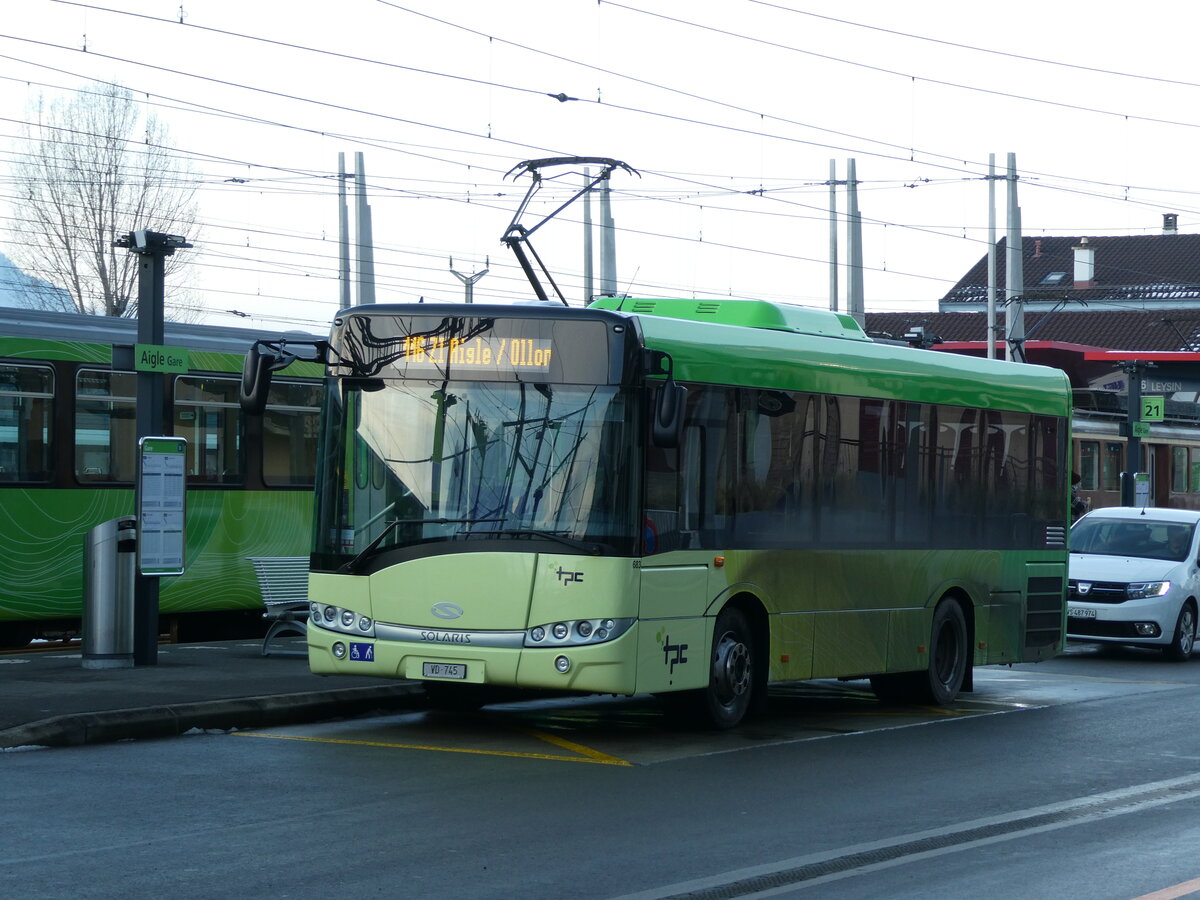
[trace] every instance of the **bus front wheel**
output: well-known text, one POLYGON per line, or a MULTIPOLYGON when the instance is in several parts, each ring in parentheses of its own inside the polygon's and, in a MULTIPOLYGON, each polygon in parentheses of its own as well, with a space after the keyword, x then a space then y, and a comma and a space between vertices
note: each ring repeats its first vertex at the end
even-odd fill
POLYGON ((713 727, 720 729, 732 728, 742 721, 750 707, 754 685, 754 647, 753 634, 744 613, 736 607, 727 607, 717 616, 711 653, 709 686, 703 691, 703 708, 707 718, 713 727))

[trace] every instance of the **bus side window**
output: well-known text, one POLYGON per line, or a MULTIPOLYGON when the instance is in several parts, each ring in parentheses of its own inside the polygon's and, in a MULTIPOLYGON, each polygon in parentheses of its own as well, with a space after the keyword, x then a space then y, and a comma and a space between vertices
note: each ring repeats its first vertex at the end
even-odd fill
POLYGON ((679 462, 680 448, 659 448, 648 438, 645 450, 645 477, 644 481, 645 515, 643 526, 643 552, 648 555, 679 548, 680 470, 679 462))

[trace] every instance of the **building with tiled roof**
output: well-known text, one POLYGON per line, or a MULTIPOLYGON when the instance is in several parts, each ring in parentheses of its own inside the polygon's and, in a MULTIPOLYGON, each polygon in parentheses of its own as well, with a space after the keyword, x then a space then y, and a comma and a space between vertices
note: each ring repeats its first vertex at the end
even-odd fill
MULTIPOLYGON (((1180 234, 1174 231, 1174 220, 1170 218, 1164 234, 1096 237, 1027 237, 1023 239, 1023 288, 1020 292, 1027 310, 1062 308, 1121 309, 1178 309, 1182 307, 1200 308, 1200 234, 1180 234)), ((986 253, 939 302, 940 310, 982 311, 987 309, 988 263, 986 253)), ((1002 303, 1006 290, 1006 240, 999 240, 996 257, 998 303, 1002 303)))
MULTIPOLYGON (((1107 308, 1067 309, 1025 313, 1026 340, 1038 342, 1053 342, 1098 348, 1138 351, 1200 351, 1200 302, 1196 306, 1171 309, 1128 310, 1107 308)), ((866 313, 866 330, 873 336, 903 340, 918 329, 923 330, 927 343, 936 340, 949 343, 987 342, 987 318, 985 312, 926 312, 909 313, 866 313)), ((999 355, 1003 356, 1003 332, 998 337, 999 355)))

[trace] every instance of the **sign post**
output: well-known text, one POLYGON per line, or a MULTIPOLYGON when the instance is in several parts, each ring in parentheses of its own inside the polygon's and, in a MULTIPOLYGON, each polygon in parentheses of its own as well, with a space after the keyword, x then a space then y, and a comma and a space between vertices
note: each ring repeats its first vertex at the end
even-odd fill
MULTIPOLYGON (((137 372, 136 427, 138 439, 161 434, 169 423, 164 422, 165 390, 165 373, 176 369, 167 367, 165 356, 160 364, 154 352, 175 349, 164 347, 165 295, 165 259, 177 250, 192 247, 183 237, 145 230, 133 231, 115 242, 115 246, 125 249, 139 256, 138 321, 138 347, 143 353, 135 352, 135 368, 137 372)), ((133 657, 135 666, 157 665, 159 602, 158 579, 140 574, 135 577, 134 600, 134 638, 133 657)))

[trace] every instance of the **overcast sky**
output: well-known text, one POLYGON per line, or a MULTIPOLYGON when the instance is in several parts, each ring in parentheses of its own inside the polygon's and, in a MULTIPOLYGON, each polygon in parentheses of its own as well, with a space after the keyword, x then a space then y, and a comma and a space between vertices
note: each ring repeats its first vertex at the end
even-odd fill
MULTIPOLYGON (((476 301, 525 299, 531 292, 500 239, 529 183, 502 175, 524 159, 566 155, 613 157, 639 171, 613 177, 619 290, 638 296, 759 297, 828 308, 830 159, 845 180, 847 159, 855 159, 864 227, 864 285, 868 311, 928 310, 987 249, 989 153, 1001 169, 1015 152, 1026 236, 1160 233, 1163 213, 1178 213, 1181 232, 1197 231, 1200 73, 1185 3, 1031 2, 756 0, 340 0, 137 0, 91 4, 25 0, 0 21, 0 199, 12 199, 4 171, 31 98, 63 96, 94 80, 120 82, 153 107, 198 177, 202 226, 190 253, 208 322, 323 330, 337 307, 337 153, 364 152, 375 228, 377 301, 461 300, 464 287, 450 271, 490 271, 475 286, 476 301)), ((582 303, 582 206, 576 204, 536 234, 533 243, 574 303, 582 303)), ((570 174, 548 183, 524 221, 532 226, 579 182, 570 174)), ((997 221, 1004 234, 1004 183, 997 190, 997 221)), ((20 211, 9 204, 6 222, 20 223, 20 211)), ((14 239, 0 231, 0 253, 14 239)))

